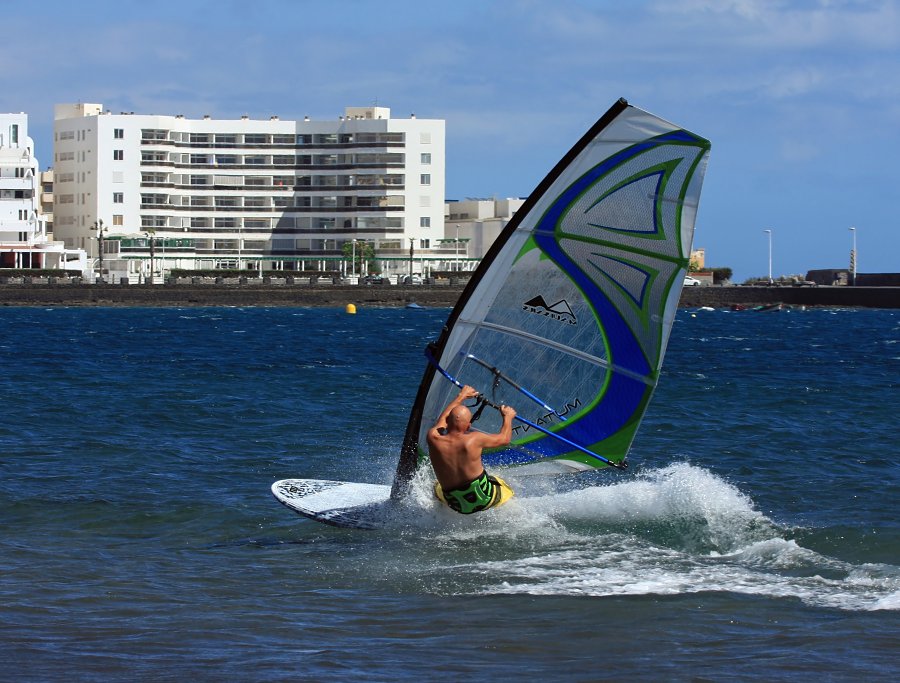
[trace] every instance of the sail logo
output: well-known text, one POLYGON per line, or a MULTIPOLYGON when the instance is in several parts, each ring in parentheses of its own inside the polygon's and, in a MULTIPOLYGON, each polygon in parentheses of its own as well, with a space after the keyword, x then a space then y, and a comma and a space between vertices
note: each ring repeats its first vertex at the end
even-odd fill
MULTIPOLYGON (((561 422, 560 417, 565 418, 572 412, 577 411, 582 405, 580 398, 575 398, 573 402, 567 402, 564 409, 560 412, 553 412, 547 413, 538 417, 534 420, 534 424, 540 427, 542 426, 561 422)), ((517 424, 512 427, 512 431, 514 435, 525 434, 531 430, 533 426, 527 425, 517 424)))
POLYGON ((572 325, 577 325, 577 319, 567 301, 563 299, 549 306, 540 294, 539 295, 523 303, 523 310, 526 312, 545 316, 558 321, 572 325))

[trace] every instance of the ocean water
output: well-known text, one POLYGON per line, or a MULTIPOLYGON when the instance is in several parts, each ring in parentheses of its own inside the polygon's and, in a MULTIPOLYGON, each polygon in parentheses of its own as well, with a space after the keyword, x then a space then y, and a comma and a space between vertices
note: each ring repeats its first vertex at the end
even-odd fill
POLYGON ((306 477, 390 483, 408 410, 424 367, 422 347, 436 336, 448 310, 361 309, 355 317, 336 309, 277 308, 77 309, 6 308, 0 311, 0 361, 3 400, 0 427, 0 680, 224 680, 371 681, 535 677, 553 680, 897 680, 900 675, 900 438, 900 312, 869 310, 815 310, 772 313, 679 310, 660 384, 632 450, 628 472, 597 472, 554 480, 508 476, 520 495, 505 507, 467 518, 436 507, 421 480, 409 516, 378 532, 334 529, 298 517, 272 499, 268 488, 277 478, 306 477))

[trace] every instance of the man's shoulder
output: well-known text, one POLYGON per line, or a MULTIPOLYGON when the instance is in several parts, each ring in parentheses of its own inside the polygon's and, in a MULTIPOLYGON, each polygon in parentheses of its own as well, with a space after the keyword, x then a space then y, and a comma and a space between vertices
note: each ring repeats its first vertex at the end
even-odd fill
POLYGON ((431 427, 426 433, 426 439, 430 441, 439 437, 447 435, 447 429, 445 428, 431 427))

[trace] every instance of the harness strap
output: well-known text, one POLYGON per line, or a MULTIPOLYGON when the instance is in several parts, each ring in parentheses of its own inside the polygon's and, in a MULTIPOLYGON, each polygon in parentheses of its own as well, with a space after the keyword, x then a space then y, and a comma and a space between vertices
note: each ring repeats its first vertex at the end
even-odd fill
POLYGON ((483 411, 487 404, 483 397, 484 396, 479 395, 476 403, 477 409, 473 415, 471 422, 475 422, 480 418, 483 411))

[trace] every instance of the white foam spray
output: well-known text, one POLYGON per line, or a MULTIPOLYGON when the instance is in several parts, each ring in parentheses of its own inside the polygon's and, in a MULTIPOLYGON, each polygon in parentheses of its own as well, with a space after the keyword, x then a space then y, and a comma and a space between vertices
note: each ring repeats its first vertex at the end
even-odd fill
POLYGON ((504 474, 518 495, 501 508, 469 516, 455 514, 433 498, 431 472, 418 473, 405 508, 390 527, 407 539, 415 538, 416 560, 406 557, 405 572, 418 574, 428 589, 450 594, 497 593, 548 595, 667 595, 714 591, 799 599, 811 605, 854 610, 900 609, 900 567, 889 565, 853 565, 803 548, 784 530, 755 509, 751 500, 733 485, 703 468, 679 463, 612 484, 558 493, 543 491, 534 496, 536 481, 504 474))

